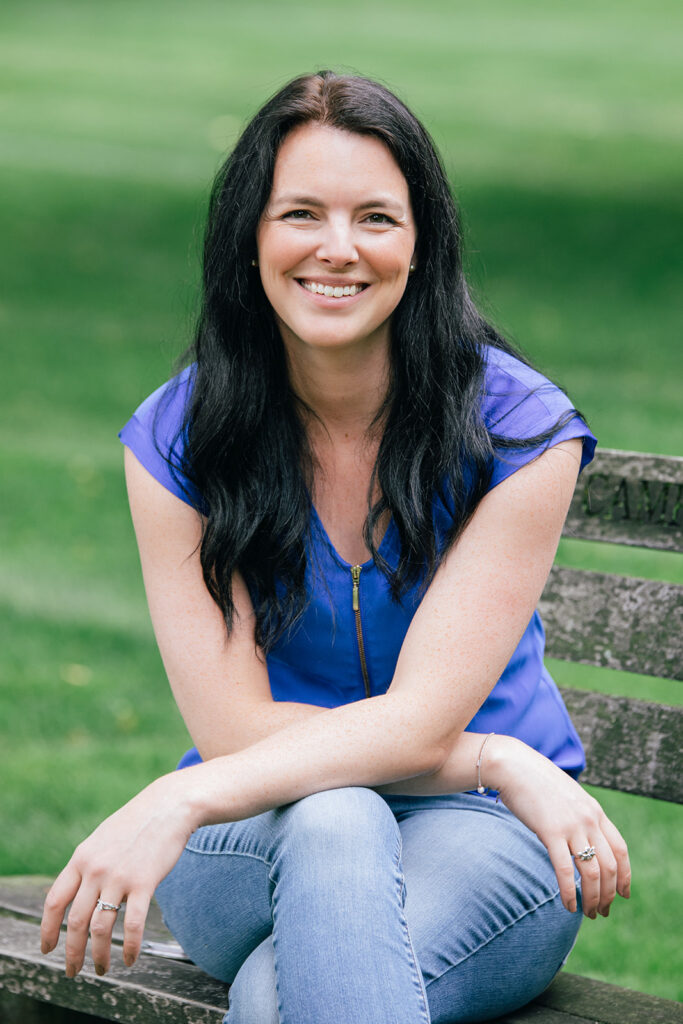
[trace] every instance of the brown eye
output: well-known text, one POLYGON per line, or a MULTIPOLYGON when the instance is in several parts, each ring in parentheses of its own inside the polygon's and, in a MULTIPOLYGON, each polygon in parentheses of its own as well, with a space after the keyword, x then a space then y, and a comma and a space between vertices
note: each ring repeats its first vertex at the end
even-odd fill
POLYGON ((392 218, 385 214, 381 213, 371 213, 366 217, 366 221, 372 224, 376 224, 380 225, 385 224, 393 224, 397 223, 392 218))

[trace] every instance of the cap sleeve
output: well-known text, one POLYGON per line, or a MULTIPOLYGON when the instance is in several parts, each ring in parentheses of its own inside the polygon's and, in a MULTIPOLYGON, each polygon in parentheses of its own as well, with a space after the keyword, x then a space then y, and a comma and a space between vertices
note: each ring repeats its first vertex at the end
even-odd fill
POLYGON ((181 432, 187 401, 191 393, 193 382, 193 367, 191 366, 153 392, 139 407, 118 435, 122 443, 128 447, 149 473, 169 491, 191 506, 201 510, 203 505, 200 494, 181 470, 186 438, 181 432))
POLYGON ((489 348, 486 355, 485 388, 482 411, 486 426, 495 435, 513 440, 532 438, 552 430, 559 420, 561 426, 544 442, 517 449, 498 446, 494 449, 494 463, 489 489, 494 487, 547 449, 562 441, 577 438, 583 439, 580 470, 591 461, 594 455, 597 440, 564 392, 540 373, 507 353, 489 348))

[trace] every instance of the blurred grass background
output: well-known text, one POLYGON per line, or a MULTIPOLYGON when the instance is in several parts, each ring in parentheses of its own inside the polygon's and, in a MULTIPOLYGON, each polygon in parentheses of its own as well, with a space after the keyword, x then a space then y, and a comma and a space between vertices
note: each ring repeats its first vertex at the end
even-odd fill
MULTIPOLYGON (((303 3, 154 0, 5 0, 0 17, 0 311, 4 380, 0 440, 3 499, 0 508, 0 711, 4 776, 0 793, 0 873, 58 872, 81 837, 153 777, 171 767, 188 742, 153 643, 125 498, 118 430, 141 400, 165 378, 192 330, 202 221, 211 177, 245 119, 290 76, 320 66, 350 69, 387 81, 423 118, 439 145, 466 216, 470 272, 487 313, 546 371, 567 388, 605 446, 673 454, 682 453, 680 310, 681 232, 681 6, 666 0, 545 5, 538 0, 485 0, 475 5, 448 0, 303 3)), ((670 997, 683 996, 677 909, 681 895, 681 809, 607 792, 600 798, 631 844, 634 873, 633 898, 615 907, 610 920, 585 923, 569 969, 670 997)), ((681 557, 635 552, 623 554, 576 542, 562 544, 563 562, 683 581, 681 557)), ((554 664, 557 681, 680 701, 675 685, 554 664)))

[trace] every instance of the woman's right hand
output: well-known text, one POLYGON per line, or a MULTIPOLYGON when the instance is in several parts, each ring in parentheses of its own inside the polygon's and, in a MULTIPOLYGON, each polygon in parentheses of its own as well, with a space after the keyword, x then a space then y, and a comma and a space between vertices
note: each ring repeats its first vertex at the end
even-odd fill
POLYGON ((578 868, 581 878, 582 911, 592 919, 599 913, 606 918, 616 893, 627 899, 630 894, 631 872, 627 846, 619 831, 603 811, 599 803, 565 772, 548 759, 519 740, 503 735, 492 735, 486 745, 481 767, 482 781, 489 787, 498 791, 503 802, 546 846, 557 877, 564 906, 573 913, 577 908, 574 865, 578 868), (583 861, 578 854, 593 847, 596 855, 583 861))
POLYGON ((125 903, 123 958, 127 966, 131 966, 139 954, 148 907, 156 887, 178 860, 196 823, 186 797, 183 772, 174 772, 156 780, 102 823, 78 848, 51 888, 46 898, 41 931, 41 950, 48 954, 57 944, 65 912, 70 902, 65 945, 67 977, 73 977, 82 969, 89 932, 92 938, 92 955, 97 974, 104 974, 109 967, 112 931, 116 916, 115 907, 125 903), (98 900, 103 901, 111 907, 98 909, 98 900))

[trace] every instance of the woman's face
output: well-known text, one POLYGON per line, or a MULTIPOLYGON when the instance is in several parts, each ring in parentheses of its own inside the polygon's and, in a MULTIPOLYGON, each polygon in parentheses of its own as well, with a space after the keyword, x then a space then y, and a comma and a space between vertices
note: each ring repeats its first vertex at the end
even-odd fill
POLYGON ((407 182, 389 150, 380 140, 310 123, 293 130, 283 141, 276 160, 272 191, 257 232, 259 269, 265 293, 274 311, 285 345, 292 350, 342 348, 370 341, 388 342, 390 318, 404 292, 417 239, 407 182))

